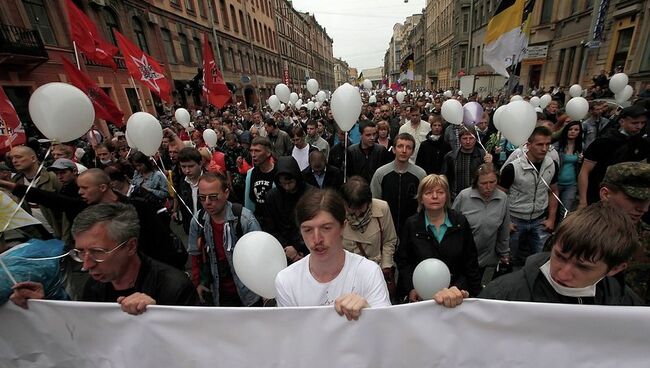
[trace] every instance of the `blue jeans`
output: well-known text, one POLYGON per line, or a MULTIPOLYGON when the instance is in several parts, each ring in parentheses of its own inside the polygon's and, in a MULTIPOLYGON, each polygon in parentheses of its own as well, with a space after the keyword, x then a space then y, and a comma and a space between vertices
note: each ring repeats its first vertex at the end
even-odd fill
MULTIPOLYGON (((559 197, 561 201, 569 212, 573 211, 574 203, 576 198, 577 192, 577 183, 572 185, 558 185, 559 193, 559 197)), ((558 209, 560 214, 560 220, 564 214, 564 210, 560 205, 558 209)))
POLYGON ((516 226, 516 230, 510 234, 510 244, 511 258, 516 261, 520 256, 520 241, 527 239, 530 246, 530 254, 538 253, 542 251, 546 241, 550 235, 544 228, 543 222, 545 219, 543 216, 533 220, 527 220, 511 217, 511 222, 516 226))

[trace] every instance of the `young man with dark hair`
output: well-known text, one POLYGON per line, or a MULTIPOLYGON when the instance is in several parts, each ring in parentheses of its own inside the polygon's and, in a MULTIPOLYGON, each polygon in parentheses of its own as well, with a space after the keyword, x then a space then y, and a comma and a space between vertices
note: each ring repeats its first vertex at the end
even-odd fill
POLYGON ((293 149, 290 155, 295 159, 299 166, 301 171, 305 169, 309 166, 309 153, 319 149, 311 145, 306 142, 306 138, 305 131, 300 127, 294 127, 292 131, 292 135, 293 149))
POLYGON ((399 133, 408 133, 414 138, 415 142, 415 147, 412 155, 410 160, 414 165, 421 142, 425 141, 427 135, 431 130, 430 124, 428 122, 421 119, 421 111, 419 105, 414 105, 410 107, 409 114, 409 120, 403 125, 399 129, 399 133))
POLYGON ((267 133, 267 138, 270 140, 275 157, 285 156, 290 155, 292 150, 293 146, 291 139, 287 133, 279 128, 276 121, 272 118, 266 118, 265 121, 265 129, 267 133))
POLYGON ((418 203, 415 199, 419 183, 426 175, 425 171, 421 168, 410 162, 416 142, 414 138, 408 133, 401 133, 396 136, 394 144, 394 148, 395 160, 378 168, 374 174, 370 183, 370 187, 374 198, 380 199, 386 201, 391 209, 393 221, 397 234, 400 234, 402 226, 407 218, 417 213, 418 203))
POLYGON ((245 207, 252 211, 260 224, 264 224, 265 205, 267 192, 270 191, 273 186, 276 171, 274 162, 272 158, 272 147, 270 141, 265 137, 256 137, 251 141, 250 152, 254 167, 249 170, 246 177, 245 198, 245 207))
POLYGON ((557 185, 558 169, 557 165, 547 154, 551 140, 551 132, 547 127, 539 126, 534 129, 528 140, 528 152, 503 167, 499 183, 499 187, 508 194, 512 225, 512 230, 510 240, 511 256, 514 262, 518 262, 520 253, 520 240, 527 236, 529 241, 531 254, 541 252, 546 240, 554 228, 556 219, 558 190, 557 185))
POLYGON ((625 269, 629 260, 638 248, 638 240, 635 233, 633 223, 627 215, 606 203, 598 203, 572 213, 562 222, 554 236, 550 253, 541 253, 530 256, 522 270, 500 277, 488 284, 478 298, 514 301, 574 304, 616 305, 641 305, 639 298, 629 287, 624 286, 613 277, 625 269))
POLYGON ((360 143, 348 147, 347 168, 346 177, 357 175, 361 176, 369 182, 377 169, 390 161, 390 156, 386 148, 379 144, 375 143, 377 129, 375 123, 368 121, 363 121, 360 125, 361 139, 360 143))
POLYGON ((202 207, 200 201, 198 201, 198 181, 203 172, 201 164, 202 162, 202 156, 196 148, 191 147, 187 147, 180 150, 178 154, 178 159, 179 165, 185 178, 180 182, 180 186, 176 188, 177 194, 174 198, 173 216, 180 212, 184 231, 188 235, 192 219, 202 207))
POLYGON ((306 125, 306 132, 307 134, 306 138, 306 142, 310 145, 315 147, 319 150, 325 154, 326 160, 329 156, 329 151, 330 147, 328 142, 319 135, 318 128, 318 123, 314 120, 309 120, 306 125))

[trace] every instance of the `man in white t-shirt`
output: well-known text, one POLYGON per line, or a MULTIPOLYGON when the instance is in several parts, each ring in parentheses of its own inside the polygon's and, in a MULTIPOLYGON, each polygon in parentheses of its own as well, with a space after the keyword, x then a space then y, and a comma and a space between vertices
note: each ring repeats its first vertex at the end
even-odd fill
POLYGON ((318 148, 306 143, 305 131, 300 127, 294 127, 292 131, 292 142, 294 146, 291 155, 297 162, 301 171, 305 169, 309 166, 309 153, 314 150, 318 150, 318 148))
MULTIPOLYGON (((388 292, 381 269, 377 264, 360 256, 343 250, 342 235, 346 217, 345 203, 339 194, 333 189, 313 191, 300 199, 296 207, 296 218, 305 243, 309 250, 310 254, 281 271, 275 279, 276 293, 276 300, 279 307, 306 306, 324 306, 333 304, 338 314, 344 316, 349 320, 357 320, 363 308, 387 307, 391 305, 388 292)), ((460 290, 454 288, 441 290, 433 298, 440 304, 451 307, 462 303, 463 295, 460 290)))
POLYGON ((426 136, 431 130, 430 124, 428 122, 421 120, 421 116, 420 109, 417 105, 413 105, 410 109, 409 114, 410 119, 403 125, 399 128, 399 133, 408 133, 412 135, 415 140, 415 147, 412 155, 409 160, 413 164, 415 164, 415 160, 421 143, 426 140, 426 136))

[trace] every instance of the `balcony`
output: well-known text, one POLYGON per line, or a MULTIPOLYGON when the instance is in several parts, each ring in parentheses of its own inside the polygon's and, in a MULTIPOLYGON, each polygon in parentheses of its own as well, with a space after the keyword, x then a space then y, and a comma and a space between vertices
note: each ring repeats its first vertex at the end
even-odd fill
POLYGON ((48 54, 38 31, 4 24, 0 24, 0 64, 19 66, 28 66, 34 68, 48 60, 48 54))
MULTIPOLYGON (((85 54, 80 52, 80 55, 83 60, 83 63, 85 63, 85 65, 91 66, 108 67, 105 65, 97 63, 92 60, 88 59, 85 54)), ((118 69, 126 70, 126 65, 123 57, 119 56, 120 57, 114 57, 113 59, 118 69)))

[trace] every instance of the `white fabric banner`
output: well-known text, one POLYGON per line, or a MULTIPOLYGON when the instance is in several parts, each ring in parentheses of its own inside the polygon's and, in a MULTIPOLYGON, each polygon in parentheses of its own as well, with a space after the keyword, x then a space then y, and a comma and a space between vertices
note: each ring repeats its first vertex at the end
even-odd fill
POLYGON ((141 316, 126 315, 115 304, 47 301, 32 301, 29 310, 22 310, 10 303, 0 308, 0 367, 84 367, 175 367, 256 367, 306 367, 315 368, 350 367, 590 367, 650 367, 650 309, 643 307, 602 307, 598 306, 516 303, 470 299, 459 307, 450 310, 430 302, 365 310, 359 321, 349 321, 337 315, 332 307, 300 308, 206 308, 153 306, 141 316))

